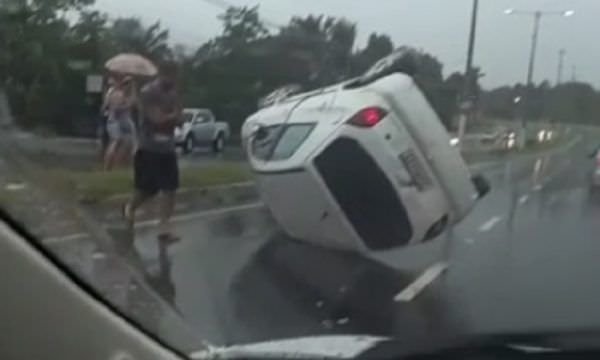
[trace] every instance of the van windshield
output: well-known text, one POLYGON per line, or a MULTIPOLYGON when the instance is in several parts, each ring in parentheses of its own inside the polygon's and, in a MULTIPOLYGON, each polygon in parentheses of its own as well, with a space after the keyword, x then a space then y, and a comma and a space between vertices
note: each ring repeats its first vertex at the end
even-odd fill
POLYGON ((313 130, 316 124, 294 124, 286 127, 272 153, 270 160, 284 160, 290 158, 306 140, 313 130))
POLYGON ((261 128, 253 139, 251 149, 254 156, 259 159, 267 161, 272 160, 284 160, 289 158, 293 155, 309 136, 315 127, 315 123, 301 123, 303 124, 275 125, 261 128))

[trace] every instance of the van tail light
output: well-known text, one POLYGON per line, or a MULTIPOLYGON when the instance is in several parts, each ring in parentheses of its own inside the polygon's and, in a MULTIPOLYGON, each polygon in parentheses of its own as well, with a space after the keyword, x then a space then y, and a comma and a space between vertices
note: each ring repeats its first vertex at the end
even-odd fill
POLYGON ((385 109, 378 107, 369 107, 361 110, 347 121, 346 123, 357 127, 370 128, 378 124, 382 119, 386 117, 388 113, 385 109))

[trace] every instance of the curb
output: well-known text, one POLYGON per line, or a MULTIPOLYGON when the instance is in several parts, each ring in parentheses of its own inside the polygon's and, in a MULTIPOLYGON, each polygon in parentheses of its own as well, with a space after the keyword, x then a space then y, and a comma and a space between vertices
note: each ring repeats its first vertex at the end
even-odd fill
MULTIPOLYGON (((230 190, 232 189, 239 188, 254 187, 256 182, 250 181, 246 181, 248 182, 243 182, 227 184, 210 186, 206 187, 190 188, 182 188, 177 191, 177 195, 184 195, 196 192, 200 192, 204 193, 216 191, 230 190)), ((127 200, 132 196, 129 192, 124 194, 119 194, 113 195, 109 197, 101 202, 119 202, 127 200)))

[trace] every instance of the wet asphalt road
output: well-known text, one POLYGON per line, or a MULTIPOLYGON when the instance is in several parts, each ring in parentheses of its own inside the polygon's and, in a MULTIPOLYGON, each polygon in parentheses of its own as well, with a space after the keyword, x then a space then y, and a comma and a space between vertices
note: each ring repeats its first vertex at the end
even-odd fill
POLYGON ((524 156, 509 162, 483 165, 480 170, 491 180, 493 190, 462 223, 428 244, 376 255, 369 259, 356 255, 321 249, 294 241, 281 233, 262 208, 247 209, 178 223, 177 229, 183 241, 170 246, 159 246, 152 230, 138 232, 135 250, 152 278, 151 284, 186 320, 202 338, 219 345, 323 334, 365 334, 390 336, 412 342, 450 335, 552 330, 585 330, 600 328, 600 290, 595 281, 600 267, 600 197, 596 200, 589 190, 588 177, 593 162, 586 156, 594 140, 583 139, 574 145, 542 156, 524 156), (393 298, 434 263, 441 260, 448 260, 449 270, 435 280, 410 302, 396 302, 393 298))

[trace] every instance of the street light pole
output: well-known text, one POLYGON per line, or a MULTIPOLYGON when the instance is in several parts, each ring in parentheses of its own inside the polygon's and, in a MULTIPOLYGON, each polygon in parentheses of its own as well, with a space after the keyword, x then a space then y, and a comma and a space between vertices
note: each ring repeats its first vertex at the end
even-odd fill
POLYGON ((503 12, 507 15, 522 15, 533 16, 534 23, 533 24, 533 28, 531 48, 527 76, 527 85, 532 85, 534 72, 537 48, 538 39, 541 20, 543 16, 552 15, 556 15, 565 17, 569 17, 574 15, 576 13, 572 10, 560 11, 543 11, 539 10, 533 11, 524 11, 512 9, 508 9, 503 12))
MULTIPOLYGON (((465 77, 469 78, 473 76, 472 72, 473 68, 473 60, 475 43, 476 35, 477 22, 478 12, 478 0, 473 0, 473 4, 471 20, 467 58, 465 73, 465 77)), ((465 96, 470 96, 471 88, 471 81, 465 81, 464 92, 465 96)))
POLYGON ((475 80, 473 70, 473 62, 476 34, 479 0, 473 0, 469 38, 466 65, 461 100, 461 112, 459 120, 458 136, 459 144, 462 144, 466 130, 466 124, 473 110, 472 95, 475 80))
POLYGON ((559 52, 559 60, 558 64, 557 77, 556 84, 559 85, 562 83, 563 75, 564 63, 564 59, 566 54, 566 50, 562 48, 559 52))
POLYGON ((527 84, 528 86, 532 85, 535 62, 539 32, 540 23, 543 12, 537 11, 534 14, 534 22, 531 47, 529 62, 527 77, 527 84))
POLYGON ((574 10, 558 11, 543 11, 539 10, 533 11, 524 11, 512 9, 508 9, 503 12, 507 15, 522 15, 533 16, 533 28, 531 48, 529 59, 529 62, 527 74, 527 80, 524 97, 524 101, 520 101, 521 113, 521 119, 522 137, 520 143, 520 147, 523 147, 525 143, 526 125, 526 107, 530 102, 530 95, 533 84, 533 80, 539 32, 541 20, 544 15, 556 15, 565 17, 569 17, 575 14, 574 10))

